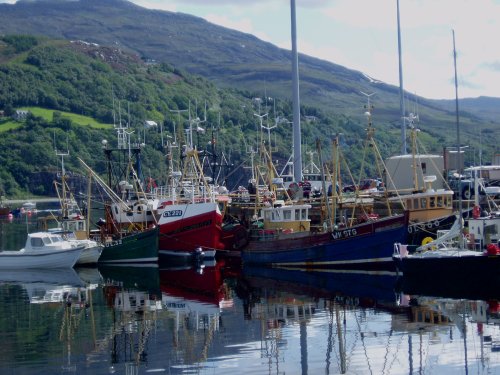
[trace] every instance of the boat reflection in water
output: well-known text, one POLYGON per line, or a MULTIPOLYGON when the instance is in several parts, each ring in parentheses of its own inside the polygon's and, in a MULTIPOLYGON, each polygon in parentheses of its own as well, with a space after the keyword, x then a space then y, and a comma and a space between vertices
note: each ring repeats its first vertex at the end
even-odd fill
POLYGON ((441 373, 439 369, 448 373, 454 373, 450 370, 453 366, 458 372, 488 374, 497 372, 500 348, 500 304, 498 300, 473 300, 418 296, 406 296, 406 301, 402 301, 409 307, 407 321, 398 321, 393 323, 393 328, 396 333, 408 333, 408 357, 410 373, 423 371, 426 367, 435 369, 436 373, 441 373), (455 365, 447 367, 444 363, 448 360, 455 365))
POLYGON ((111 356, 110 372, 138 374, 141 367, 148 364, 148 350, 151 331, 155 330, 158 319, 158 315, 162 308, 159 289, 159 279, 158 268, 156 264, 131 266, 127 265, 108 266, 99 268, 104 278, 103 290, 106 303, 112 313, 112 330, 102 342, 105 348, 109 345, 111 356))
POLYGON ((313 297, 332 298, 336 296, 345 296, 358 299, 362 301, 394 302, 396 298, 395 286, 398 279, 396 273, 384 271, 356 271, 331 269, 317 270, 278 268, 272 268, 254 267, 245 265, 243 269, 244 278, 254 284, 281 289, 313 297))
MULTIPOLYGON (((40 353, 45 353, 50 359, 56 349, 60 352, 62 344, 63 358, 56 366, 58 370, 75 372, 76 367, 72 362, 72 340, 80 322, 88 316, 91 305, 93 291, 98 285, 85 283, 73 268, 59 269, 0 270, 0 294, 4 302, 6 296, 13 301, 8 304, 3 303, 0 314, 4 317, 9 317, 8 328, 3 324, 2 336, 5 345, 3 349, 4 359, 0 368, 0 373, 18 372, 11 369, 16 367, 10 360, 20 355, 31 356, 34 351, 38 353, 37 357, 43 358, 40 353), (15 316, 15 324, 11 321, 15 316)), ((37 363, 31 364, 34 368, 37 363)))
MULTIPOLYGON (((356 341, 363 341, 372 334, 370 325, 380 326, 382 322, 377 316, 377 311, 384 311, 394 313, 403 313, 397 303, 398 294, 395 290, 397 278, 395 273, 334 270, 315 271, 300 269, 287 269, 248 267, 245 264, 239 289, 246 292, 239 297, 244 300, 246 319, 262 321, 264 342, 262 357, 274 367, 273 373, 280 373, 285 361, 284 356, 293 345, 293 336, 288 331, 298 329, 300 352, 300 361, 296 360, 302 367, 302 373, 308 373, 310 363, 314 363, 313 372, 322 371, 326 373, 345 373, 349 371, 360 371, 357 365, 349 367, 348 352, 356 352, 356 341), (320 331, 327 332, 324 342, 308 343, 309 337, 315 338, 320 331), (323 353, 324 366, 318 367, 318 353, 323 353), (353 330, 357 332, 353 341, 353 330)), ((370 368, 375 369, 375 365, 370 363, 370 368)), ((388 326, 384 335, 391 330, 388 326)), ((365 347, 365 357, 369 349, 365 347)))
POLYGON ((453 276, 447 281, 441 278, 437 279, 428 275, 421 277, 402 275, 398 280, 399 290, 405 294, 452 298, 456 299, 485 300, 500 300, 500 269, 497 276, 489 274, 482 278, 476 280, 472 280, 468 278, 462 278, 458 275, 453 276))
POLYGON ((168 352, 171 371, 188 372, 192 371, 198 372, 207 366, 208 355, 212 345, 221 328, 222 320, 221 315, 224 309, 232 309, 234 305, 231 288, 224 282, 224 271, 226 266, 224 261, 210 262, 205 261, 203 265, 196 267, 191 266, 172 268, 162 268, 160 272, 162 299, 163 307, 169 312, 172 320, 171 345, 165 348, 168 352))
POLYGON ((69 372, 95 374, 197 373, 204 374, 343 374, 414 374, 500 373, 500 306, 496 297, 464 300, 458 291, 438 296, 422 296, 416 288, 409 294, 391 273, 356 273, 332 271, 326 272, 296 270, 229 267, 227 262, 212 262, 198 268, 170 268, 119 266, 45 272, 0 272, 0 329, 3 345, 0 373, 17 373, 28 374, 69 372))

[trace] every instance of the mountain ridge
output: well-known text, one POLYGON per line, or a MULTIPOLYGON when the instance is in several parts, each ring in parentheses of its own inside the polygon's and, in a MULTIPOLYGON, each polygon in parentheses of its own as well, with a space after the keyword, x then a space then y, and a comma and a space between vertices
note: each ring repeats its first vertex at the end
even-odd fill
MULTIPOLYGON (((260 40, 255 36, 213 24, 201 18, 183 13, 146 9, 125 0, 99 0, 62 1, 46 0, 42 2, 19 2, 15 4, 0 4, 0 33, 25 33, 72 40, 83 40, 99 44, 118 47, 136 54, 146 61, 164 62, 191 73, 201 75, 220 86, 245 90, 257 96, 269 96, 286 100, 291 99, 291 52, 260 40)), ((306 55, 300 53, 299 60, 301 104, 306 112, 315 107, 334 115, 347 115, 361 124, 364 120, 362 108, 367 99, 360 92, 376 92, 373 102, 376 108, 374 120, 394 130, 400 125, 399 104, 399 88, 373 79, 360 71, 352 70, 337 64, 306 55)), ((443 134, 447 144, 453 144, 454 135, 448 130, 455 126, 454 109, 447 100, 434 100, 411 96, 413 101, 418 102, 418 112, 422 126, 433 134, 443 134)), ((460 103, 467 103, 468 107, 461 108, 460 116, 466 139, 476 136, 478 126, 495 132, 500 116, 500 107, 474 98, 466 102, 462 99, 460 103)), ((408 108, 416 106, 409 102, 408 108)))

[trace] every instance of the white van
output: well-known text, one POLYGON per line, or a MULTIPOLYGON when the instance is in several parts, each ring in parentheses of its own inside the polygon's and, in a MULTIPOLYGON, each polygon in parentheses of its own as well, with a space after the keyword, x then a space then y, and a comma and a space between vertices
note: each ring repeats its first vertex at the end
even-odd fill
POLYGON ((494 196, 500 196, 500 165, 490 165, 488 166, 477 166, 464 169, 464 173, 461 177, 456 174, 451 177, 449 182, 451 187, 457 194, 460 193, 463 199, 471 200, 475 194, 474 181, 474 177, 478 178, 479 186, 484 185, 484 190, 480 187, 480 194, 486 194, 494 196))

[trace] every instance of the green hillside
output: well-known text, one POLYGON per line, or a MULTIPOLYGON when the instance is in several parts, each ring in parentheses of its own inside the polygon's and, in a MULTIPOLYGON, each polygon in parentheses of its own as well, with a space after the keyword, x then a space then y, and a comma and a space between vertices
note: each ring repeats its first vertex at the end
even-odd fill
MULTIPOLYGON (((33 184, 33 174, 55 172, 59 167, 54 148, 71 152, 66 164, 68 170, 81 171, 77 156, 81 158, 102 174, 106 171, 100 142, 105 139, 116 145, 116 137, 112 124, 129 123, 133 132, 132 140, 137 143, 146 142, 143 152, 144 172, 160 181, 165 178, 165 158, 161 140, 176 138, 182 145, 189 124, 187 110, 190 109, 191 118, 200 118, 205 132, 195 134, 195 143, 204 151, 212 137, 217 138, 217 155, 223 152, 228 163, 241 166, 249 156, 245 151, 257 141, 255 111, 259 110, 252 95, 228 89, 220 89, 201 77, 191 75, 164 64, 147 64, 135 56, 116 49, 91 45, 87 43, 50 40, 28 36, 4 36, 0 54, 0 107, 6 116, 0 123, 0 131, 4 136, 0 138, 0 189, 8 196, 21 194, 29 189, 34 194, 50 194, 50 184, 33 184), (13 119, 17 110, 29 110, 28 118, 17 121, 13 119), (154 120, 159 126, 148 131, 144 126, 145 120, 154 120), (179 122, 179 111, 183 111, 179 122)), ((277 159, 288 159, 291 139, 289 126, 278 126, 276 139, 280 152, 275 155, 277 159)), ((278 103, 276 116, 287 117, 290 112, 290 103, 278 103)), ((234 172, 228 182, 238 183, 248 171, 234 172)), ((312 140, 321 134, 305 126, 305 130, 312 140)), ((320 115, 318 119, 327 123, 333 121, 320 115)))
MULTIPOLYGON (((67 169, 77 172, 82 169, 76 157, 82 158, 99 173, 104 174, 106 170, 101 144, 103 138, 116 145, 116 136, 112 124, 130 124, 134 142, 147 144, 143 150, 144 174, 156 178, 160 184, 165 180, 166 166, 163 144, 168 139, 176 139, 182 145, 189 124, 187 110, 191 119, 199 118, 205 132, 195 134, 194 141, 200 150, 213 151, 208 145, 213 137, 217 139, 216 150, 220 162, 224 153, 225 161, 234 166, 226 171, 228 187, 233 188, 240 184, 245 185, 248 179, 249 151, 261 136, 257 114, 268 113, 264 126, 274 125, 275 118, 292 119, 291 101, 278 98, 261 98, 257 102, 258 93, 218 87, 213 83, 197 75, 193 75, 165 63, 151 63, 115 47, 100 46, 80 41, 53 40, 24 35, 8 35, 0 39, 0 109, 5 115, 0 124, 0 191, 8 197, 28 192, 41 195, 53 193, 50 178, 40 178, 35 176, 54 174, 59 168, 54 149, 69 151, 70 155, 66 163, 67 169), (14 121, 16 110, 27 109, 30 113, 26 119, 14 121), (144 127, 145 120, 154 120, 159 126, 149 130, 144 127), (179 111, 183 111, 179 120, 179 111)), ((360 115, 352 116, 332 112, 318 106, 306 105, 301 108, 303 141, 306 150, 314 150, 315 139, 321 138, 325 152, 324 160, 328 160, 330 141, 335 134, 342 133, 342 146, 353 171, 358 172, 366 124, 362 114, 364 101, 357 104, 360 115)), ((381 153, 386 157, 399 152, 399 123, 383 123, 378 120, 379 102, 375 100, 374 123, 381 153)), ((272 143, 278 147, 273 156, 280 169, 291 154, 291 127, 286 121, 279 123, 272 133, 272 143)), ((429 152, 440 152, 447 139, 442 133, 434 129, 421 134, 429 152)), ((373 165, 366 165, 365 175, 373 174, 373 165)), ((497 142, 493 142, 488 150, 493 150, 497 142)), ((483 137, 490 129, 483 128, 483 137)))
MULTIPOLYGON (((131 52, 144 61, 165 62, 178 69, 203 76, 219 87, 227 87, 245 91, 255 96, 268 96, 285 101, 291 100, 291 52, 258 39, 254 36, 212 24, 200 18, 185 14, 146 9, 124 0, 83 0, 75 1, 45 0, 41 1, 24 1, 13 4, 0 4, 0 33, 42 35, 52 38, 71 40, 82 40, 131 52)), ((358 122, 363 121, 361 107, 366 99, 360 92, 375 93, 376 119, 385 132, 396 133, 399 125, 399 93, 398 88, 370 78, 360 72, 332 63, 300 54, 299 61, 301 102, 307 115, 310 106, 318 109, 329 116, 350 116, 358 122)), ((445 102, 407 95, 407 108, 418 108, 420 126, 444 147, 455 143, 455 110, 445 102)), ((460 114, 464 142, 479 150, 478 128, 487 133, 483 140, 490 140, 493 133, 498 140, 500 109, 497 102, 471 99, 465 102, 460 114)), ((492 142, 482 145, 485 155, 491 155, 493 146, 492 142)))

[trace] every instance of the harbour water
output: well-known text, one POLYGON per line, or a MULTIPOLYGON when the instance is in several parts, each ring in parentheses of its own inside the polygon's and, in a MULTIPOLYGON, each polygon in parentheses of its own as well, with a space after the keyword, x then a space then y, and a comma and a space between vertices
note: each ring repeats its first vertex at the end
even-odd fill
MULTIPOLYGON (((468 293, 465 299, 452 287, 439 289, 439 295, 426 296, 413 289, 411 295, 405 293, 403 283, 393 274, 329 272, 313 272, 243 267, 224 260, 203 267, 133 266, 111 266, 60 270, 0 271, 0 335, 2 343, 0 374, 48 374, 65 373, 88 374, 236 374, 500 374, 500 292, 487 295, 478 288, 477 299, 468 293)), ((37 215, 1 221, 1 248, 20 248, 23 244, 27 230, 34 231, 37 215)))

